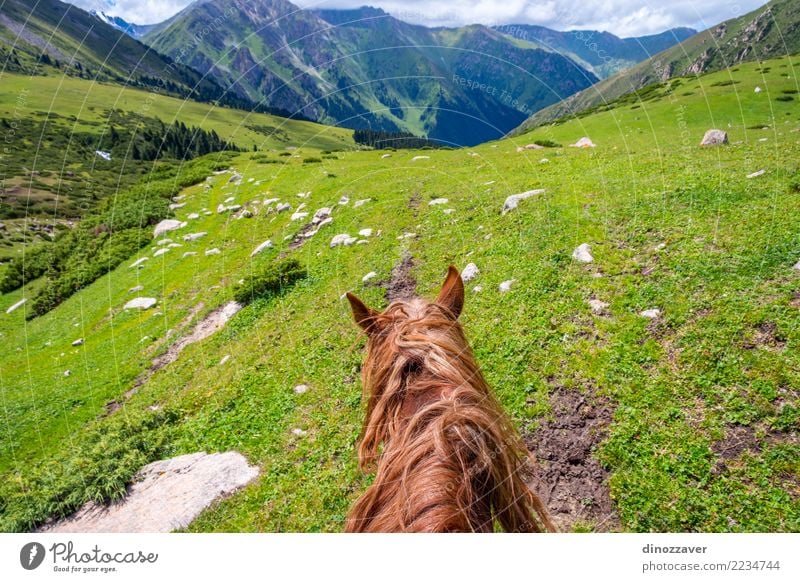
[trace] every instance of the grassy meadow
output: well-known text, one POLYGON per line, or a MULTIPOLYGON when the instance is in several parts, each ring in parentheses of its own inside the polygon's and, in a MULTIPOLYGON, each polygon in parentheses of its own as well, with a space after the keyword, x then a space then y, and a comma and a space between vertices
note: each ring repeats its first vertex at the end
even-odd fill
MULTIPOLYGON (((553 395, 578 393, 608 407, 611 417, 598 447, 585 452, 609 472, 610 515, 565 516, 566 529, 640 531, 800 531, 800 390, 800 253, 800 108, 796 65, 791 57, 690 79, 678 79, 582 117, 467 150, 383 151, 320 151, 343 148, 343 131, 297 122, 283 125, 299 149, 291 151, 245 127, 257 116, 157 97, 150 114, 235 134, 239 146, 257 145, 261 151, 238 154, 228 171, 184 190, 175 216, 189 225, 168 235, 178 246, 155 258, 156 242, 46 315, 26 321, 25 306, 7 315, 4 310, 33 293, 41 281, 0 297, 0 340, 0 530, 24 530, 72 510, 86 500, 118 497, 139 466, 182 453, 238 450, 262 470, 252 485, 210 508, 188 528, 192 531, 341 531, 348 507, 370 482, 356 467, 355 446, 363 415, 359 372, 363 345, 342 295, 351 290, 373 307, 385 307, 384 281, 408 253, 419 293, 431 297, 439 288, 448 264, 476 263, 481 273, 470 283, 462 321, 488 381, 525 436, 533 438, 559 414, 553 395), (280 256, 295 258, 306 266, 309 276, 279 296, 250 303, 218 333, 183 350, 176 361, 147 376, 151 362, 207 314, 232 299, 236 283, 280 256), (298 246, 292 242, 318 209, 331 206, 333 222, 298 246), (333 235, 373 228, 368 244, 329 248, 333 235), (159 304, 145 311, 121 309, 138 285, 159 304), (500 215, 506 196, 541 187, 545 192, 500 215), (705 130, 727 130, 730 145, 699 148, 705 130), (290 212, 267 213, 259 202, 274 197, 293 206, 290 212), (595 261, 584 265, 570 256, 579 244, 589 243, 595 261), (216 207, 233 202, 256 213, 240 220, 216 207), (539 140, 563 146, 519 152, 515 148, 539 140), (593 139, 596 149, 567 148, 584 135, 593 139), (275 246, 251 258, 254 248, 269 238, 275 246), (293 221, 290 216, 304 202, 309 216, 293 221), (604 313, 593 313, 588 300, 607 302, 604 313), (199 240, 183 241, 183 234, 206 232, 199 240), (497 289, 506 280, 515 280, 507 294, 497 289), (293 393, 299 383, 311 387, 304 395, 293 393), (659 308, 655 320, 639 313, 659 308), (146 255, 142 269, 128 266, 146 255)), ((85 103, 77 80, 41 78, 42 90, 29 94, 28 111, 48 110, 55 95, 78 113, 112 107, 138 107, 141 93, 97 85, 85 103)), ((4 81, 0 102, 8 110, 14 91, 4 81)))

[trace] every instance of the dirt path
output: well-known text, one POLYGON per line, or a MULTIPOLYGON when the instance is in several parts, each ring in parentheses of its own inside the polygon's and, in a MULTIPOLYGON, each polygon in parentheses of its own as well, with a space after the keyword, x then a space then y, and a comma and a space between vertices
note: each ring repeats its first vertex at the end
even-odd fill
POLYGON ((608 401, 573 390, 559 388, 550 399, 554 418, 544 421, 535 432, 524 436, 525 441, 537 461, 533 471, 533 487, 548 508, 555 523, 561 531, 570 531, 575 524, 588 525, 596 531, 612 531, 619 528, 619 519, 609 491, 608 483, 609 473, 594 456, 594 452, 606 436, 608 426, 612 419, 612 406, 608 401))
POLYGON ((404 252, 400 262, 394 267, 388 280, 383 280, 376 283, 376 285, 384 288, 387 301, 390 303, 396 300, 409 299, 415 295, 417 283, 411 272, 416 263, 410 253, 404 252))

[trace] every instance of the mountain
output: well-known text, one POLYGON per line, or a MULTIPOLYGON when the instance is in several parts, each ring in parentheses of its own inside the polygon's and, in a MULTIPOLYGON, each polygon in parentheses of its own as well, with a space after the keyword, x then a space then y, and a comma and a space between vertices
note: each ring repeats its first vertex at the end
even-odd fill
POLYGON ((620 71, 631 67, 640 62, 689 38, 697 33, 694 29, 682 27, 668 30, 659 34, 639 37, 620 38, 611 33, 590 30, 557 31, 542 26, 510 24, 494 27, 499 31, 516 38, 537 43, 545 47, 568 56, 601 78, 606 78, 620 71))
POLYGON ((155 25, 140 25, 128 22, 120 17, 116 16, 111 16, 101 11, 92 10, 90 13, 107 24, 132 37, 138 39, 148 32, 153 29, 155 25))
POLYGON ((557 104, 537 112, 514 133, 529 129, 568 115, 583 112, 650 85, 663 82, 674 77, 695 75, 722 70, 742 62, 755 61, 793 54, 800 51, 800 0, 774 0, 764 6, 740 17, 729 20, 693 36, 679 45, 661 52, 641 63, 568 98, 557 104))
POLYGON ((405 23, 376 8, 307 12, 284 0, 199 0, 144 37, 144 41, 158 51, 212 77, 239 96, 304 115, 326 123, 387 131, 406 131, 455 145, 471 145, 502 136, 535 112, 597 82, 597 76, 568 58, 479 24, 455 29, 432 29, 405 23))

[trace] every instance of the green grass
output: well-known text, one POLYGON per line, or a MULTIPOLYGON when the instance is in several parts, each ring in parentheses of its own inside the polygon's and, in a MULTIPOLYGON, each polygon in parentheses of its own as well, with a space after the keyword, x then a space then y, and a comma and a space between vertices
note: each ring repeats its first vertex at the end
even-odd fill
MULTIPOLYGON (((353 290, 374 308, 384 306, 383 290, 360 282, 369 270, 385 279, 406 250, 413 254, 420 293, 431 297, 438 288, 448 264, 476 263, 482 272, 470 286, 462 321, 489 382, 521 430, 530 431, 553 413, 548 400, 556 388, 592 392, 611 401, 615 412, 606 441, 594 454, 611 470, 611 493, 625 531, 796 531, 800 529, 798 418, 800 372, 800 275, 791 268, 800 258, 799 197, 800 109, 772 97, 794 87, 795 69, 784 59, 773 61, 767 78, 752 65, 684 82, 678 91, 659 90, 634 110, 624 106, 470 150, 428 151, 429 160, 410 161, 419 152, 338 152, 339 159, 304 165, 302 151, 286 156, 242 153, 232 164, 245 178, 237 188, 225 173, 184 191, 179 219, 195 211, 202 216, 170 237, 184 245, 133 270, 125 263, 44 316, 26 323, 24 308, 0 318, 4 350, 0 360, 0 530, 22 529, 108 491, 113 495, 131 474, 132 457, 101 463, 92 445, 105 434, 110 448, 134 441, 137 463, 187 452, 239 450, 262 470, 258 481, 206 511, 188 528, 192 531, 339 531, 348 507, 370 481, 357 470, 354 449, 363 415, 358 376, 363 346, 342 293, 353 290), (191 327, 185 319, 202 302, 198 318, 232 299, 238 283, 281 255, 300 260, 309 275, 283 294, 251 302, 218 334, 186 348, 175 362, 157 372, 114 415, 104 417, 106 403, 123 397, 151 361, 191 327), (291 222, 290 213, 265 213, 239 220, 212 211, 232 195, 237 204, 275 196, 310 211, 332 206, 334 221, 296 250, 288 244, 306 220, 291 222), (752 432, 755 446, 724 460, 717 454, 727 434, 743 427, 752 432), (586 134, 597 148, 515 152, 516 147, 539 139, 569 145, 586 134), (145 313, 121 310, 135 284, 160 303, 145 313), (547 190, 504 217, 499 214, 506 196, 537 187, 547 190), (368 244, 329 248, 333 235, 376 229, 368 244), (729 131, 730 146, 702 149, 697 144, 712 126, 729 131), (596 262, 586 266, 570 259, 574 247, 589 242, 596 262), (611 303, 608 317, 593 316, 586 302, 593 297, 611 303), (661 308, 663 317, 653 322, 637 315, 648 308, 661 308), (269 238, 276 244, 251 260, 252 249, 269 238), (426 202, 448 197, 452 215, 426 202), (209 235, 192 243, 180 240, 182 234, 203 231, 209 235), (506 279, 517 279, 510 293, 499 294, 496 287, 506 279), (310 391, 295 396, 292 387, 308 383, 310 391), (749 180, 746 176, 763 168, 766 174, 749 180), (354 200, 373 199, 356 209, 354 200), (732 74, 737 84, 721 86, 732 74)), ((2 311, 35 291, 36 283, 0 298, 2 311)), ((153 244, 141 252, 152 257, 153 244)))

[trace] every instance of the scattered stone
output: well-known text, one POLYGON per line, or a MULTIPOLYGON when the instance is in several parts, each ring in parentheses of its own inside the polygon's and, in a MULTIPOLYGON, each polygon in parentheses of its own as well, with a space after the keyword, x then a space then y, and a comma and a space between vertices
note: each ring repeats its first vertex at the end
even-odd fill
POLYGON ((420 155, 422 156, 416 156, 411 159, 412 162, 420 160, 429 159, 430 159, 430 156, 420 155))
POLYGON ((178 229, 186 225, 178 220, 170 219, 166 219, 159 222, 156 226, 154 230, 154 238, 157 238, 163 234, 170 231, 178 229))
POLYGON ((264 250, 268 248, 273 248, 274 246, 271 240, 267 240, 257 246, 253 251, 250 256, 252 257, 258 254, 264 250))
POLYGON ((365 283, 377 276, 377 273, 373 271, 374 272, 370 272, 362 278, 362 282, 365 283))
POLYGON ((300 211, 293 213, 291 217, 291 221, 294 221, 301 220, 307 217, 310 214, 307 212, 298 212, 300 211))
POLYGON ((153 257, 156 257, 161 256, 169 252, 170 248, 166 247, 167 248, 162 248, 157 250, 153 255, 153 257))
POLYGON ((328 217, 320 222, 317 226, 318 228, 317 230, 332 223, 333 222, 333 218, 332 217, 328 217))
POLYGON ((158 246, 168 245, 169 244, 173 242, 173 240, 168 238, 164 238, 166 239, 159 240, 156 244, 158 246))
POLYGON ((403 240, 417 237, 417 233, 406 233, 401 235, 397 237, 397 240, 403 240))
MULTIPOLYGON (((343 196, 339 199, 338 204, 343 206, 348 204, 350 200, 349 197, 345 196, 343 196)), ((359 206, 359 204, 356 204, 355 207, 359 206)))
POLYGON ((184 203, 173 203, 169 205, 169 209, 171 210, 175 210, 183 207, 187 204, 184 203))
POLYGON ((588 303, 593 314, 597 315, 601 315, 605 314, 610 306, 608 303, 595 299, 589 299, 588 303))
POLYGON ((655 319, 661 316, 661 310, 656 308, 648 309, 640 312, 640 316, 651 319, 655 319))
POLYGON ((266 206, 267 206, 280 201, 280 199, 278 198, 268 198, 263 200, 262 204, 266 206))
POLYGON ((18 309, 27 302, 27 298, 24 298, 19 301, 11 306, 7 309, 6 313, 9 314, 17 310, 18 309))
POLYGON ((546 158, 543 158, 539 160, 540 165, 541 164, 546 164, 550 162, 550 160, 546 158))
POLYGON ((356 201, 354 204, 354 208, 357 208, 372 200, 369 197, 368 199, 364 199, 356 201))
POLYGON ((206 256, 218 255, 222 253, 221 252, 218 248, 211 248, 213 249, 206 250, 205 253, 206 256))
POLYGON ((442 205, 446 204, 450 201, 446 198, 438 198, 431 200, 428 204, 430 205, 428 206, 442 205))
POLYGON ((596 146, 589 137, 583 137, 569 147, 582 148, 592 148, 596 147, 596 146))
POLYGON ((374 229, 368 228, 364 228, 366 229, 361 229, 358 234, 363 237, 368 237, 372 236, 373 230, 374 229))
POLYGON ((754 90, 755 93, 759 93, 763 91, 762 90, 760 86, 756 86, 754 90))
POLYGON ((499 291, 503 293, 510 291, 510 290, 512 286, 516 281, 515 279, 511 279, 503 282, 499 285, 499 291))
POLYGON ((188 234, 184 236, 183 235, 183 240, 186 241, 192 241, 197 240, 207 235, 209 233, 205 232, 199 232, 197 233, 188 234))
POLYGON ((65 378, 66 377, 69 377, 71 375, 71 371, 69 370, 65 370, 63 374, 65 378))
POLYGON ((330 247, 333 248, 340 245, 349 246, 355 243, 359 239, 352 237, 348 234, 345 233, 334 236, 330 243, 330 247))
POLYGON ((330 217, 332 209, 327 207, 325 207, 316 211, 312 219, 312 224, 316 225, 320 223, 324 220, 330 217))
POLYGON ((295 394, 299 394, 298 395, 306 393, 309 389, 309 386, 305 384, 302 384, 295 386, 293 390, 295 394))
POLYGON ((516 152, 523 152, 527 150, 539 150, 544 149, 544 147, 537 144, 527 144, 527 145, 519 147, 518 146, 516 152))
POLYGON ((760 170, 747 175, 746 177, 749 179, 755 178, 765 174, 767 170, 760 170))
POLYGON ((726 131, 715 129, 708 129, 705 133, 700 145, 703 146, 712 146, 728 144, 728 135, 726 131))
POLYGON ((134 477, 126 495, 119 501, 108 505, 90 501, 73 515, 41 530, 50 533, 166 533, 187 527, 201 512, 215 501, 229 496, 255 479, 259 473, 258 467, 250 466, 241 453, 231 452, 208 454, 203 452, 180 456, 148 464, 134 477))
POLYGON ((286 203, 281 203, 276 206, 276 212, 279 212, 278 213, 290 210, 292 208, 290 204, 286 203))
POLYGON ((96 150, 95 153, 96 155, 106 161, 111 161, 112 157, 110 152, 100 151, 102 150, 96 150))
POLYGON ((150 257, 143 257, 131 264, 129 268, 132 268, 141 267, 144 262, 150 259, 148 258, 150 257))
POLYGON ((129 301, 125 304, 124 309, 148 309, 156 305, 157 301, 155 298, 143 297, 138 297, 129 301))
POLYGON ((794 270, 800 271, 800 261, 798 261, 793 267, 794 270))
POLYGON ((513 195, 506 198, 502 211, 503 216, 504 215, 517 208, 520 201, 537 195, 543 194, 546 191, 542 189, 536 189, 513 195))
POLYGON ((80 346, 84 344, 84 339, 82 338, 76 339, 78 340, 73 341, 71 345, 75 347, 80 346))
POLYGON ((221 366, 228 362, 230 358, 230 355, 226 355, 220 360, 219 365, 221 366))
POLYGON ((464 282, 470 281, 476 277, 480 272, 477 266, 473 263, 468 263, 464 268, 461 273, 461 277, 464 282))
POLYGON ((188 257, 195 256, 199 253, 195 252, 185 252, 182 256, 182 258, 186 258, 188 257))
POLYGON ((129 293, 133 293, 138 292, 144 290, 144 286, 140 285, 138 285, 129 289, 129 293))
POLYGON ((199 219, 200 217, 201 216, 197 213, 192 213, 187 216, 187 219, 192 220, 199 219))
POLYGON ((243 178, 241 174, 235 172, 230 178, 229 177, 228 183, 236 182, 240 182, 243 178))
POLYGON ((451 208, 446 208, 448 209, 443 209, 443 213, 448 215, 453 213, 454 211, 455 213, 455 209, 451 208))
POLYGON ((573 259, 584 263, 590 263, 594 261, 594 259, 591 253, 591 248, 588 243, 584 243, 580 245, 573 251, 572 256, 573 259))
POLYGON ((293 429, 292 429, 291 433, 296 436, 305 436, 308 432, 299 428, 295 428, 293 429))
POLYGON ((381 156, 381 160, 382 159, 390 158, 391 156, 391 154, 386 153, 388 154, 384 154, 381 156))
POLYGON ((483 289, 482 285, 477 285, 471 290, 475 293, 481 292, 483 289))

